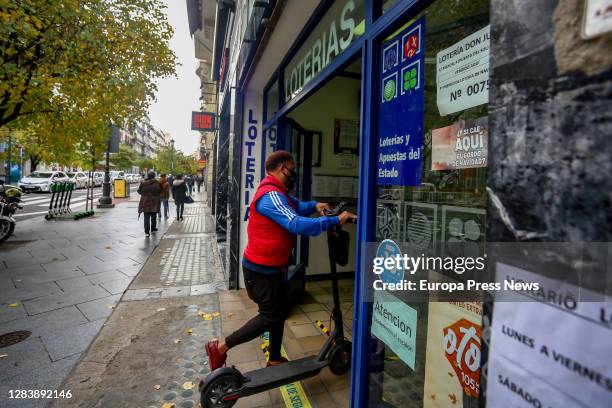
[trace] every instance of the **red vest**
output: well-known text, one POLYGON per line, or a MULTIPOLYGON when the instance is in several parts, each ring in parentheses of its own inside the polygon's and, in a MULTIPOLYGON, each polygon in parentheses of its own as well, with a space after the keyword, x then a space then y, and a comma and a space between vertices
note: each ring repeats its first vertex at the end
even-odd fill
POLYGON ((294 244, 294 235, 270 219, 257 212, 256 205, 258 199, 268 192, 275 191, 285 196, 289 204, 293 207, 293 203, 288 196, 286 187, 274 176, 268 175, 260 184, 250 205, 250 212, 247 230, 248 240, 246 248, 244 252, 244 257, 249 261, 263 266, 286 267, 290 261, 294 244))

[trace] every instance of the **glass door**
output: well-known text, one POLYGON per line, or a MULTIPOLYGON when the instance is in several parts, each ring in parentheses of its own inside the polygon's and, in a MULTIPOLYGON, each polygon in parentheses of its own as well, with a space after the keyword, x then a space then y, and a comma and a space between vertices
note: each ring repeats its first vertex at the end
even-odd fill
MULTIPOLYGON (((375 95, 377 158, 371 162, 377 173, 375 230, 379 250, 388 254, 399 253, 411 256, 456 257, 480 252, 484 245, 487 171, 489 22, 489 0, 435 0, 426 9, 405 20, 405 24, 379 42, 375 54, 380 66, 374 77, 378 91, 375 95)), ((480 399, 480 344, 482 304, 474 302, 439 302, 432 299, 416 300, 411 291, 375 291, 369 324, 371 345, 369 384, 370 406, 401 407, 477 407, 480 399)), ((414 278, 392 270, 388 279, 422 279, 441 281, 461 279, 460 275, 427 268, 414 278)))

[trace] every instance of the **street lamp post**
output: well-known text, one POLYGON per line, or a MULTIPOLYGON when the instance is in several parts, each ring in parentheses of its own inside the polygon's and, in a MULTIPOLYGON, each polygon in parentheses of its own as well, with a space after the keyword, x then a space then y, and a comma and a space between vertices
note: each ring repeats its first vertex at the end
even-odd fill
POLYGON ((174 177, 174 143, 175 143, 174 139, 172 139, 170 140, 171 154, 171 161, 170 165, 171 173, 174 177))
POLYGON ((8 140, 8 153, 7 157, 8 161, 8 166, 5 172, 5 182, 7 185, 11 183, 11 163, 12 157, 11 159, 12 141, 12 136, 10 131, 9 129, 8 140))
POLYGON ((102 187, 102 197, 99 198, 98 208, 112 208, 115 206, 112 202, 111 194, 110 171, 110 156, 111 144, 111 140, 109 137, 105 158, 105 172, 104 179, 102 187))

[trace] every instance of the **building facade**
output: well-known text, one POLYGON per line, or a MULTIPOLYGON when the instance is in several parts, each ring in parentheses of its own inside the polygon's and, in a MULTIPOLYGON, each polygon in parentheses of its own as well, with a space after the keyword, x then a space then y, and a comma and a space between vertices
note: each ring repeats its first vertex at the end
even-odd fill
MULTIPOLYGON (((609 399, 610 359, 599 340, 590 345, 589 333, 598 332, 598 338, 612 341, 608 303, 586 302, 565 303, 559 299, 590 293, 596 300, 609 293, 610 274, 601 260, 609 256, 609 247, 584 243, 609 242, 612 235, 610 182, 612 148, 606 137, 612 134, 612 33, 603 29, 593 35, 589 20, 599 15, 579 0, 548 0, 528 5, 519 0, 420 0, 254 1, 217 1, 210 76, 217 82, 216 109, 218 123, 210 153, 214 156, 212 204, 230 288, 244 288, 240 262, 246 242, 250 202, 264 173, 263 164, 268 153, 282 148, 295 155, 299 179, 294 194, 302 200, 343 201, 360 217, 357 225, 345 227, 351 239, 351 257, 339 273, 354 281, 352 320, 352 356, 350 403, 352 407, 605 406, 609 399), (405 292, 376 291, 370 259, 377 250, 417 256, 460 257, 492 251, 499 243, 490 279, 534 280, 550 290, 548 294, 510 303, 486 296, 480 299, 413 297, 405 292), (592 262, 578 272, 570 255, 548 264, 538 251, 560 241, 569 245, 568 252, 592 262), (557 364, 561 355, 596 374, 580 375, 557 364), (608 389, 590 378, 607 378, 608 389)), ((324 281, 330 275, 325 237, 297 239, 294 258, 307 266, 306 278, 324 281)), ((430 269, 423 271, 430 281, 467 285, 469 277, 430 269)))
POLYGON ((149 158, 155 158, 157 149, 165 146, 169 146, 171 138, 170 134, 157 129, 147 122, 138 122, 129 127, 124 127, 119 130, 121 143, 130 146, 138 155, 145 156, 149 158))

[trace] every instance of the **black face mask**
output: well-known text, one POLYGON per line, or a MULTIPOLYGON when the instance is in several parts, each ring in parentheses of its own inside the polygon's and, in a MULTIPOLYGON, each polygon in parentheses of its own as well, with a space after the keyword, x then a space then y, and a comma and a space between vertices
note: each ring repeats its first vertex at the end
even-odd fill
POLYGON ((295 187, 295 185, 297 178, 297 173, 295 169, 286 169, 289 170, 289 176, 285 176, 287 177, 287 179, 285 183, 286 188, 290 191, 295 187))

